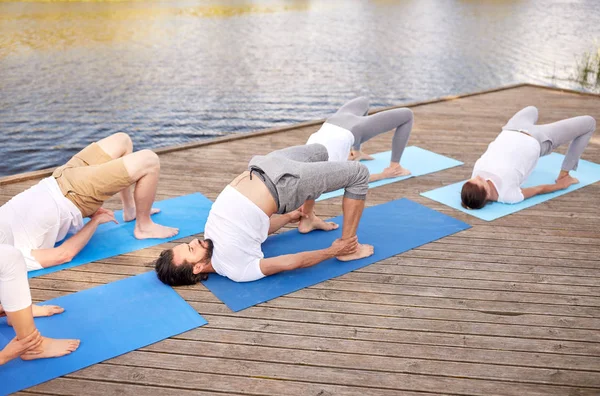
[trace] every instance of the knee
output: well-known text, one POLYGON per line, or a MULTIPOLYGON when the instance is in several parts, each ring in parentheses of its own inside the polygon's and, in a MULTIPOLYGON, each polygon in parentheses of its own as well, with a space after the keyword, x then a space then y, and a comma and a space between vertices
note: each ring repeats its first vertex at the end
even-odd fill
POLYGON ((367 167, 363 164, 359 162, 349 162, 350 166, 353 168, 353 172, 354 176, 351 183, 346 187, 344 196, 349 197, 355 199, 365 199, 367 195, 368 191, 368 186, 370 175, 367 167))
POLYGON ((524 109, 528 112, 535 114, 536 118, 537 117, 539 112, 538 111, 537 107, 533 106, 529 106, 524 109))
POLYGON ((329 159, 329 155, 327 149, 323 144, 318 143, 314 143, 310 145, 313 151, 310 155, 309 162, 327 162, 329 159))
POLYGON ((365 195, 368 188, 368 186, 370 175, 370 173, 368 169, 363 163, 356 161, 355 161, 351 163, 353 163, 356 169, 355 168, 356 176, 356 183, 357 185, 365 187, 365 195))
POLYGON ((118 141, 119 146, 123 148, 127 154, 131 153, 133 150, 133 143, 131 138, 128 134, 123 132, 120 132, 113 135, 113 138, 118 141))
POLYGON ((158 155, 151 150, 145 149, 138 152, 141 158, 144 168, 150 171, 160 171, 160 160, 158 155))
POLYGON ((596 121, 593 117, 589 116, 584 116, 585 118, 585 122, 589 131, 595 131, 596 127, 596 121))
POLYGON ((5 279, 11 279, 15 277, 18 273, 27 274, 27 268, 25 260, 22 254, 19 250, 14 247, 10 245, 0 245, 0 257, 2 257, 0 268, 0 278, 5 279))
POLYGON ((399 110, 401 110, 403 114, 403 118, 407 121, 405 122, 413 122, 414 118, 414 114, 412 110, 408 108, 403 108, 399 110))

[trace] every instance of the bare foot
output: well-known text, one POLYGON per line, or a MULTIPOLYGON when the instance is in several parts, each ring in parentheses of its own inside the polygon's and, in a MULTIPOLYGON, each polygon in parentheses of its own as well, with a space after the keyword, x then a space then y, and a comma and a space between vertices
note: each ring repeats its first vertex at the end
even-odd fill
POLYGON ((62 313, 64 312, 64 308, 58 306, 52 305, 44 305, 42 306, 33 304, 32 307, 33 316, 36 317, 47 317, 62 313))
POLYGON ((387 177, 395 177, 406 176, 411 174, 410 170, 407 169, 402 167, 399 163, 393 163, 395 164, 390 164, 390 166, 384 169, 383 174, 387 177))
POLYGON ((563 190, 574 184, 580 183, 579 182, 579 180, 567 174, 568 175, 563 176, 556 180, 556 184, 560 186, 563 190))
POLYGON ((374 157, 371 156, 361 151, 359 151, 351 150, 349 157, 349 160, 353 161, 368 160, 374 160, 374 157))
POLYGON ((338 260, 343 261, 350 261, 368 257, 374 254, 374 247, 371 245, 363 244, 359 244, 358 250, 354 253, 349 255, 339 256, 337 258, 338 260))
MULTIPOLYGON (((47 317, 62 313, 64 312, 64 308, 57 306, 51 305, 47 305, 41 306, 33 304, 32 309, 33 317, 47 317)), ((7 325, 12 326, 10 318, 7 318, 7 325)), ((0 316, 4 316, 1 314, 0 312, 0 316)))
POLYGON ((305 218, 301 218, 298 227, 298 231, 301 233, 308 233, 314 230, 319 230, 330 231, 339 228, 338 224, 331 222, 326 222, 317 216, 314 213, 305 218))
POLYGON ((42 344, 37 348, 27 352, 20 357, 24 360, 32 360, 36 359, 58 357, 70 354, 78 348, 81 340, 73 339, 57 339, 42 337, 43 339, 42 344))
MULTIPOLYGON (((130 208, 124 208, 123 211, 123 219, 125 222, 129 222, 135 220, 136 218, 136 210, 135 206, 130 208)), ((150 215, 154 215, 155 214, 160 213, 161 210, 157 208, 152 208, 150 214, 150 215)))
POLYGON ((138 239, 144 239, 157 238, 162 239, 172 237, 178 234, 179 230, 180 229, 160 225, 155 223, 151 223, 142 227, 137 222, 134 231, 134 236, 138 239))

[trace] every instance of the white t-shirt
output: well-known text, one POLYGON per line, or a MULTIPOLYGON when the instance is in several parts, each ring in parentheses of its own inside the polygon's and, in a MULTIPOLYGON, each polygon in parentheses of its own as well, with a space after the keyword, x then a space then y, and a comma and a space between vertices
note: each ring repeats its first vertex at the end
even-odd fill
POLYGON ((61 241, 70 233, 75 233, 83 227, 83 221, 81 212, 71 201, 64 197, 56 181, 52 176, 42 180, 37 184, 14 197, 0 208, 0 217, 5 227, 10 227, 14 240, 14 247, 20 250, 25 258, 28 271, 43 268, 31 255, 31 250, 53 248, 57 242, 61 241))
POLYGON ((306 144, 316 144, 316 143, 324 145, 327 149, 329 157, 329 161, 347 161, 350 153, 351 148, 354 143, 354 135, 349 131, 344 128, 328 123, 324 123, 321 128, 310 136, 306 144))
POLYGON ((217 273, 237 282, 244 282, 257 280, 265 276, 260 269, 260 260, 264 257, 261 246, 268 236, 270 221, 269 217, 256 205, 233 187, 227 186, 220 194, 212 206, 206 223, 204 237, 206 239, 211 239, 214 245, 212 260, 212 265, 217 273))
POLYGON ((490 143, 487 150, 475 164, 472 177, 480 176, 485 179, 492 181, 498 192, 498 202, 512 204, 520 202, 524 200, 521 187, 536 166, 540 155, 540 144, 536 139, 523 133, 510 130, 503 130, 494 141, 490 143))

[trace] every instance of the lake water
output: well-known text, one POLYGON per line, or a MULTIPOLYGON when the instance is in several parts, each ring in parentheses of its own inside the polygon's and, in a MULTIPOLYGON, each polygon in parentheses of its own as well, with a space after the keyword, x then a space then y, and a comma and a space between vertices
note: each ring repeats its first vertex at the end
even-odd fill
POLYGON ((577 88, 568 78, 573 75, 578 55, 595 48, 600 36, 600 0, 425 0, 219 1, 45 2, 0 2, 0 176, 55 166, 63 162, 88 143, 118 131, 129 132, 137 148, 156 148, 233 133, 250 131, 327 117, 342 103, 358 95, 369 95, 373 107, 486 89, 516 82, 531 82, 577 88))

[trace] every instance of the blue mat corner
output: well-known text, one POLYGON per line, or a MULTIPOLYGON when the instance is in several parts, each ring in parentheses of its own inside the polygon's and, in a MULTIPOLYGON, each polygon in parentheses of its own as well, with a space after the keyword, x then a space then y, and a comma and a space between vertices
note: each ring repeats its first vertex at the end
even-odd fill
MULTIPOLYGON (((55 304, 66 308, 64 313, 46 318, 36 318, 35 322, 42 335, 54 338, 76 338, 82 340, 79 349, 71 354, 63 357, 30 361, 23 361, 17 358, 0 367, 0 395, 7 395, 73 372, 86 367, 146 346, 204 325, 206 321, 170 287, 163 284, 157 279, 155 271, 146 273, 47 301, 43 304, 55 304)), ((0 322, 0 350, 15 336, 14 330, 6 324, 4 317, 0 322)))

